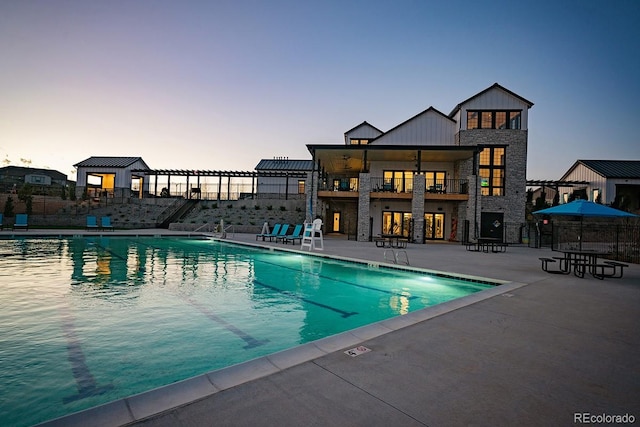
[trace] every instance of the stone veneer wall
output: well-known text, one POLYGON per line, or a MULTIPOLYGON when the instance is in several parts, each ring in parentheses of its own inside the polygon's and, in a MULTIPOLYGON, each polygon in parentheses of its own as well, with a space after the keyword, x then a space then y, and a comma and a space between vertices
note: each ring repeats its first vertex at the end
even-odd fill
MULTIPOLYGON (((525 224, 526 184, 527 154, 527 144, 528 134, 527 130, 501 130, 478 129, 474 130, 463 130, 455 137, 461 146, 494 145, 506 146, 505 157, 505 196, 478 196, 477 222, 480 227, 480 215, 481 211, 490 212, 503 212, 505 223, 516 224, 525 224)), ((467 206, 467 218, 470 222, 471 227, 470 236, 474 237, 474 222, 473 214, 475 209, 473 198, 473 185, 470 179, 474 179, 472 168, 472 161, 470 160, 461 165, 461 175, 469 176, 470 184, 469 202, 467 206)), ((507 241, 517 241, 518 236, 507 236, 507 241)), ((507 231, 513 233, 517 232, 517 227, 508 227, 507 231)))
POLYGON ((425 200, 426 180, 424 175, 413 174, 412 214, 413 222, 413 241, 420 243, 422 243, 424 239, 424 232, 425 200))
POLYGON ((368 241, 371 232, 370 227, 370 203, 371 181, 371 177, 370 173, 359 173, 359 189, 358 212, 357 237, 357 241, 368 241))

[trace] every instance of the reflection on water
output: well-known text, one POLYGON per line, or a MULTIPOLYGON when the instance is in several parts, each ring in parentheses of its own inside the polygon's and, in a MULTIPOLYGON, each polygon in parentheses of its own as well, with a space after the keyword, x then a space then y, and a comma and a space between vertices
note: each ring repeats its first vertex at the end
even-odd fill
POLYGON ((0 240, 0 385, 0 418, 4 425, 26 426, 261 356, 481 290, 487 286, 443 280, 423 280, 424 276, 303 255, 254 249, 216 242, 189 239, 133 238, 95 236, 89 238, 0 240))

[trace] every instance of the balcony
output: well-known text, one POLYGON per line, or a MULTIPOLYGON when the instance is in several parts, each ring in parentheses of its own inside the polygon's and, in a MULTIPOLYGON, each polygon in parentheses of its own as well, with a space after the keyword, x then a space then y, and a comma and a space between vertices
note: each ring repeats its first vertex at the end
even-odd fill
MULTIPOLYGON (((396 178, 392 179, 379 177, 371 177, 371 197, 382 199, 412 199, 413 195, 413 178, 396 178)), ((464 179, 447 179, 443 180, 426 180, 425 200, 468 200, 468 180, 464 179)), ((345 198, 357 198, 359 195, 359 183, 357 178, 339 178, 318 183, 318 197, 345 198)))

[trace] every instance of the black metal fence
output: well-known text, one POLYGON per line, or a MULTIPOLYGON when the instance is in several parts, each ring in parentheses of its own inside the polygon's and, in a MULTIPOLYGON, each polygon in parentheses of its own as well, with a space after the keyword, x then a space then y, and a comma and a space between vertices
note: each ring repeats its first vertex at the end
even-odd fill
POLYGON ((550 222, 546 224, 541 222, 526 224, 529 236, 529 247, 548 247, 554 250, 574 249, 581 250, 593 250, 611 253, 610 258, 625 262, 640 263, 640 225, 635 223, 611 223, 611 221, 603 221, 583 220, 585 221, 562 222, 550 222))

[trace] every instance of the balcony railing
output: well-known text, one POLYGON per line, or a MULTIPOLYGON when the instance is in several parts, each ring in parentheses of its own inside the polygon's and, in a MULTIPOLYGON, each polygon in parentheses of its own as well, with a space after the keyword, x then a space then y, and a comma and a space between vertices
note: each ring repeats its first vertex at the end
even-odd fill
POLYGON ((426 186, 425 193, 448 194, 468 194, 468 180, 464 179, 447 179, 445 180, 426 180, 426 186))
MULTIPOLYGON (((464 179, 427 180, 427 178, 425 193, 446 194, 468 194, 468 180, 464 179)), ((377 192, 413 193, 413 179, 388 179, 375 177, 371 179, 371 185, 372 191, 377 192)))
MULTIPOLYGON (((468 194, 468 180, 464 179, 426 180, 425 194, 468 194)), ((371 192, 378 192, 403 193, 413 193, 413 179, 409 178, 397 178, 391 179, 379 177, 371 177, 371 192)), ((358 183, 357 179, 349 178, 341 178, 319 183, 318 190, 325 191, 358 192, 358 183)))

